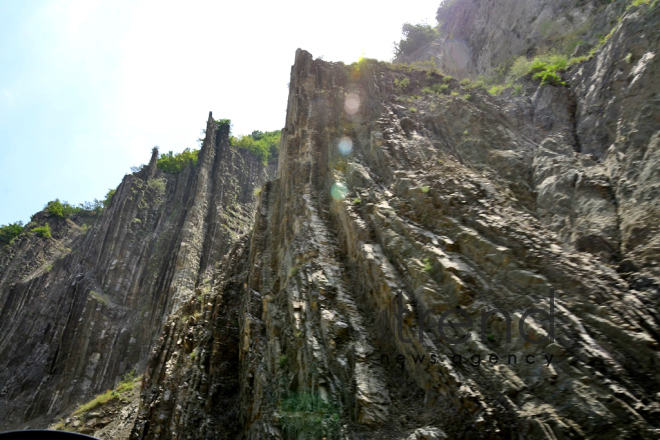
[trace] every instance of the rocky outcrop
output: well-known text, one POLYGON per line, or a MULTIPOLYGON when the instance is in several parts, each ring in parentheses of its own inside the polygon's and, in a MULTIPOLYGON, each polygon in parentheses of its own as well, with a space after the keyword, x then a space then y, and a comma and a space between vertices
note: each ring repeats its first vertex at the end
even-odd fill
MULTIPOLYGON (((576 97, 575 123, 580 152, 591 157, 602 169, 610 184, 604 189, 611 192, 616 205, 619 222, 619 253, 624 261, 619 271, 628 272, 634 268, 660 278, 659 256, 660 248, 660 235, 657 227, 660 215, 657 168, 660 146, 658 123, 660 119, 660 102, 658 92, 660 88, 660 32, 658 26, 660 22, 660 11, 657 5, 648 6, 642 5, 629 9, 608 41, 591 61, 574 67, 567 78, 576 97)), ((642 277, 634 283, 650 285, 651 281, 642 277)))
POLYGON ((247 237, 243 237, 223 259, 213 280, 198 296, 193 296, 168 320, 159 343, 155 347, 144 377, 141 408, 134 431, 134 437, 145 438, 199 438, 232 439, 240 437, 241 428, 238 422, 240 418, 239 359, 239 311, 241 296, 245 292, 244 282, 247 269, 247 237))
MULTIPOLYGON (((8 377, 18 377, 18 365, 56 365, 52 378, 72 374, 99 390, 135 364, 145 370, 132 439, 270 438, 440 439, 444 438, 653 439, 660 435, 660 340, 657 208, 658 90, 657 86, 660 9, 649 3, 626 8, 614 1, 599 14, 625 11, 610 36, 592 57, 572 66, 564 75, 567 86, 542 85, 522 78, 519 93, 509 90, 496 97, 439 73, 365 60, 350 66, 318 60, 299 49, 292 69, 287 114, 276 175, 263 186, 252 205, 252 190, 266 171, 229 147, 224 134, 214 138, 212 119, 198 165, 176 177, 159 175, 152 166, 123 182, 109 211, 78 245, 84 252, 85 275, 59 282, 71 287, 66 327, 51 304, 43 313, 61 329, 58 345, 66 356, 48 354, 52 339, 42 343, 47 363, 24 347, 8 353, 8 377), (144 235, 132 245, 115 237, 138 211, 130 189, 138 178, 148 206, 157 206, 152 180, 166 178, 166 208, 149 208, 137 224, 144 235), (98 359, 98 367, 72 364, 75 353, 107 353, 93 332, 101 322, 121 354, 98 359), (232 234, 218 235, 229 229, 229 187, 244 210, 232 234), (109 303, 84 307, 74 298, 98 287, 109 303), (115 314, 112 322, 122 321, 136 342, 125 344, 118 327, 108 324, 98 312, 115 314), (152 352, 147 363, 132 349, 132 345, 152 352), (149 272, 147 258, 156 259, 160 272, 149 272), (147 231, 161 231, 161 242, 148 237, 147 231), (130 288, 137 282, 146 293, 138 295, 130 288), (159 244, 175 251, 157 252, 159 244)), ((538 44, 536 30, 517 36, 498 25, 511 12, 522 34, 531 13, 562 15, 567 2, 455 0, 444 28, 469 31, 471 58, 470 73, 488 72, 502 58, 519 52, 517 40, 538 44), (510 42, 508 53, 493 42, 496 35, 510 42)), ((32 275, 2 294, 2 316, 26 316, 33 283, 46 288, 63 269, 55 262, 51 270, 7 262, 5 271, 24 270, 32 275)), ((18 409, 80 393, 74 381, 69 395, 59 395, 48 380, 37 395, 18 409)), ((40 248, 32 241, 15 245, 32 254, 57 255, 56 247, 40 248)), ((40 335, 36 330, 13 334, 12 348, 21 335, 40 335)), ((13 327, 32 325, 15 319, 13 327)))
MULTIPOLYGON (((397 70, 369 60, 350 67, 316 60, 307 52, 298 51, 291 76, 289 100, 277 178, 262 189, 249 247, 237 244, 209 296, 192 300, 186 315, 173 317, 145 376, 142 406, 132 438, 301 438, 444 438, 656 438, 660 428, 658 334, 656 264, 641 273, 634 252, 628 252, 621 226, 639 215, 623 209, 613 170, 636 168, 634 182, 651 190, 658 180, 643 170, 655 166, 645 158, 621 168, 594 153, 580 130, 586 110, 582 89, 527 84, 527 96, 495 98, 481 91, 466 92, 457 82, 433 73, 397 70), (413 97, 435 83, 448 84, 447 93, 413 97), (406 77, 410 82, 404 93, 398 85, 406 77), (227 424, 239 416, 240 426, 227 424)), ((645 41, 634 43, 648 51, 656 42, 657 10, 631 13, 611 38, 625 49, 627 29, 642 28, 645 41)), ((572 85, 597 74, 614 49, 613 42, 570 73, 572 85)), ((618 122, 650 137, 638 147, 652 152, 655 118, 623 118, 618 122)), ((645 84, 653 84, 654 57, 641 54, 644 64, 630 66, 645 84)), ((640 86, 640 104, 654 97, 655 90, 640 86)), ((644 239, 650 256, 656 235, 650 232, 644 239)), ((604 90, 611 104, 616 101, 616 89, 604 90)), ((591 107, 595 120, 607 116, 591 107)), ((610 154, 622 157, 615 142, 610 154)))
POLYGON ((624 11, 630 4, 630 0, 587 0, 583 1, 565 0, 443 0, 438 11, 437 18, 439 23, 440 35, 437 40, 418 49, 413 53, 401 56, 396 61, 407 63, 417 61, 432 60, 446 73, 460 79, 467 77, 474 78, 480 75, 491 76, 499 69, 508 68, 517 56, 531 56, 553 50, 578 56, 585 55, 599 44, 599 40, 608 34, 624 11))
MULTIPOLYGON (((250 303, 242 329, 243 414, 247 438, 258 438, 283 427, 281 401, 291 392, 316 392, 343 410, 345 431, 380 438, 402 438, 411 429, 433 424, 453 438, 503 438, 518 433, 534 438, 655 436, 658 420, 656 361, 658 352, 655 288, 644 288, 616 274, 617 255, 594 259, 588 252, 599 253, 598 241, 586 232, 591 227, 604 236, 612 225, 598 219, 624 216, 606 182, 586 179, 598 168, 585 153, 576 153, 572 144, 561 140, 562 120, 535 128, 541 145, 514 129, 517 124, 498 113, 487 95, 470 98, 439 96, 417 100, 413 111, 393 101, 395 72, 373 64, 348 73, 343 66, 313 61, 308 53, 300 52, 292 74, 289 107, 277 181, 265 188, 253 240, 262 240, 247 285, 261 296, 245 294, 250 303), (588 225, 570 227, 582 239, 565 241, 542 207, 544 161, 549 157, 558 180, 560 165, 565 160, 584 180, 573 187, 571 207, 562 209, 588 225), (516 332, 507 343, 506 318, 510 315, 515 333, 527 309, 554 310, 555 342, 531 343, 516 332), (470 318, 454 313, 454 320, 469 322, 453 336, 472 335, 465 343, 453 345, 437 331, 439 318, 452 307, 460 307, 470 318), (383 313, 400 300, 406 319, 382 319, 383 313), (404 356, 405 375, 390 366, 395 356, 404 356), (481 324, 481 312, 497 309, 495 315, 481 324), (402 393, 407 379, 415 382, 410 396, 402 393), (358 112, 351 115, 356 95, 361 103, 358 112), (344 156, 348 140, 353 145, 350 154, 344 156), (390 367, 384 366, 383 354, 389 355, 390 367), (482 359, 478 368, 467 360, 482 359)), ((526 335, 544 335, 542 316, 532 315, 526 335)), ((421 74, 409 76, 412 95, 433 79, 421 74)), ((538 103, 548 94, 562 97, 549 86, 539 86, 534 94, 538 103)))
POLYGON ((139 394, 141 378, 126 377, 115 390, 109 391, 80 406, 69 416, 61 418, 58 422, 50 426, 50 430, 73 432, 90 435, 101 440, 127 439, 135 422, 139 404, 139 394))
POLYGON ((73 406, 113 386, 129 370, 143 371, 153 344, 160 334, 164 320, 202 286, 210 271, 239 237, 250 229, 254 211, 254 192, 267 178, 266 167, 250 153, 230 148, 227 127, 219 127, 209 115, 205 140, 196 166, 191 164, 178 175, 166 174, 156 168, 156 149, 148 166, 124 178, 101 218, 86 231, 70 220, 47 218, 47 212, 38 214, 34 219, 51 222, 54 238, 46 239, 31 234, 20 238, 4 253, 0 271, 0 428, 43 425, 73 406))

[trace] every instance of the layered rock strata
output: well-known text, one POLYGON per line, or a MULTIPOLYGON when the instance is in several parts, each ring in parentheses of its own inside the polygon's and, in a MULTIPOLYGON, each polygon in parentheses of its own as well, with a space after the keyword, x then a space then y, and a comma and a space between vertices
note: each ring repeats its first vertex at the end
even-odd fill
MULTIPOLYGON (((443 75, 365 60, 350 66, 316 60, 302 49, 296 53, 276 177, 263 186, 251 211, 254 226, 242 228, 217 251, 209 231, 223 228, 208 208, 228 201, 203 192, 191 195, 183 226, 170 232, 190 243, 172 259, 168 295, 160 317, 172 310, 168 320, 150 323, 163 330, 146 365, 133 439, 274 438, 436 439, 440 438, 653 439, 660 434, 659 324, 657 163, 659 110, 657 92, 660 8, 646 3, 626 9, 609 38, 590 58, 571 67, 563 76, 567 86, 553 86, 523 79, 520 93, 508 91, 496 97, 443 75)), ((455 0, 466 29, 481 30, 478 18, 489 11, 467 8, 477 3, 499 12, 521 2, 455 0)), ((215 167, 237 154, 226 148, 227 156, 201 157, 195 183, 217 195, 215 167)), ((496 14, 482 26, 486 35, 496 35, 496 14)), ((488 56, 474 66, 493 66, 495 50, 488 56)))
MULTIPOLYGON (((192 298, 188 314, 173 317, 145 376, 142 407, 133 438, 292 438, 312 432, 332 438, 548 438, 655 438, 660 431, 658 327, 656 264, 643 264, 621 241, 626 222, 638 217, 634 210, 624 212, 612 170, 628 169, 640 191, 652 191, 658 180, 644 171, 653 164, 641 159, 624 167, 612 167, 609 159, 593 153, 575 118, 588 108, 583 86, 564 88, 528 84, 527 96, 495 98, 477 90, 469 97, 457 82, 429 72, 403 72, 369 60, 350 67, 313 59, 308 52, 298 51, 291 76, 289 100, 277 177, 262 190, 249 246, 239 244, 208 297, 192 298), (450 84, 446 94, 410 98, 434 82, 450 84), (405 92, 398 86, 405 77, 411 82, 405 92)), ((650 9, 637 16, 630 15, 596 57, 571 71, 571 85, 609 77, 599 72, 613 52, 634 44, 647 49, 657 43, 657 11, 650 9), (643 27, 646 40, 626 39, 628 30, 643 27)), ((636 147, 652 155, 655 118, 621 117, 619 125, 647 136, 636 147)), ((629 66, 646 85, 654 82, 655 56, 640 55, 646 64, 629 66)), ((646 235, 644 249, 654 256, 653 233, 646 235)), ((615 157, 626 157, 617 142, 607 148, 615 157)), ((639 87, 640 101, 654 96, 655 90, 639 87)), ((601 90, 614 103, 619 89, 601 90)))
POLYGON ((242 150, 235 151, 229 146, 228 127, 219 127, 209 115, 205 138, 196 166, 191 164, 179 174, 166 174, 156 168, 157 150, 153 153, 150 163, 137 173, 125 176, 101 218, 89 228, 82 228, 72 220, 49 217, 47 212, 39 213, 34 219, 50 223, 54 237, 47 239, 28 234, 18 238, 3 254, 0 271, 0 428, 39 426, 70 408, 115 385, 124 374, 133 370, 141 372, 169 314, 177 309, 202 285, 208 274, 238 238, 250 229, 254 213, 254 192, 267 178, 266 166, 250 153, 242 150))

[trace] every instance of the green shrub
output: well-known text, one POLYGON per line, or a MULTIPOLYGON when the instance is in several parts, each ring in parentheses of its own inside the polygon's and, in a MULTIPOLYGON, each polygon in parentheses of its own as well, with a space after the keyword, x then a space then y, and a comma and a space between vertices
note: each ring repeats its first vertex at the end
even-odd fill
POLYGON ((31 230, 32 233, 36 233, 38 235, 43 238, 51 238, 51 231, 50 227, 48 223, 44 224, 46 225, 40 227, 36 227, 31 230))
POLYGON ((0 245, 8 245, 12 243, 15 238, 24 230, 23 221, 17 221, 19 222, 12 223, 5 225, 0 226, 0 245))
MULTIPOLYGON (((240 136, 236 137, 231 135, 231 123, 230 119, 220 119, 215 121, 217 127, 230 126, 230 133, 229 140, 231 145, 250 151, 266 163, 270 157, 278 154, 281 137, 281 130, 263 132, 258 130, 253 131, 251 135, 240 136)), ((197 164, 199 149, 191 150, 187 148, 180 153, 175 154, 171 151, 160 155, 157 163, 157 167, 165 172, 173 174, 180 173, 188 164, 192 158, 193 166, 197 164)))
POLYGON ((562 80, 560 76, 555 73, 555 72, 547 70, 543 70, 533 75, 533 78, 540 80, 542 85, 548 84, 555 85, 565 85, 566 83, 562 80))
POLYGON ((273 156, 278 154, 281 137, 281 130, 270 131, 264 132, 256 130, 249 135, 234 137, 230 138, 231 143, 236 147, 244 149, 249 151, 262 160, 262 162, 267 163, 268 159, 273 156))
POLYGON ((58 198, 56 200, 48 202, 45 208, 51 216, 59 218, 64 218, 66 217, 65 213, 65 209, 63 205, 58 198))
POLYGON ((291 439, 317 439, 326 438, 327 440, 338 439, 340 434, 340 423, 339 415, 336 408, 331 404, 326 402, 317 395, 309 392, 290 393, 281 401, 280 410, 282 427, 284 438, 291 439))
POLYGON ((524 56, 520 56, 513 63, 509 71, 509 78, 514 80, 519 78, 529 73, 532 65, 532 61, 528 59, 524 56))
POLYGON ((116 389, 116 391, 122 394, 128 391, 131 391, 135 386, 137 384, 142 380, 142 376, 137 376, 136 369, 134 368, 124 374, 122 380, 116 389))
MULTIPOLYGON (((49 215, 58 218, 69 218, 75 215, 85 214, 90 215, 99 215, 103 210, 106 205, 104 201, 96 199, 92 202, 87 202, 81 203, 77 206, 72 205, 65 201, 60 201, 58 198, 53 201, 51 201, 46 204, 45 208, 49 215)), ((110 191, 114 194, 114 190, 110 191)))
POLYGON ((406 90, 410 83, 410 82, 409 78, 404 78, 400 80, 398 79, 394 79, 394 84, 397 89, 402 92, 406 90))
POLYGON ((465 84, 463 84, 465 89, 468 90, 473 90, 479 88, 485 89, 486 87, 485 82, 482 78, 478 80, 473 82, 469 82, 469 81, 465 84))
POLYGON ((191 159, 193 162, 193 166, 197 164, 199 149, 191 150, 187 148, 180 153, 175 154, 171 151, 161 154, 157 162, 157 168, 167 173, 174 174, 180 173, 188 165, 191 159))
POLYGON ((106 193, 106 197, 105 198, 101 203, 102 203, 104 208, 106 208, 110 205, 112 198, 116 192, 116 190, 114 189, 109 189, 108 193, 106 193))
POLYGON ((495 95, 496 96, 501 94, 507 87, 508 86, 500 85, 493 85, 488 91, 491 95, 495 95))
POLYGON ((165 193, 167 180, 163 178, 155 178, 157 179, 152 179, 148 181, 148 188, 152 190, 158 194, 158 195, 162 195, 165 193))
POLYGON ((532 78, 540 80, 541 84, 566 85, 558 73, 564 71, 569 67, 569 60, 564 56, 553 52, 548 54, 540 55, 530 60, 520 56, 513 64, 509 72, 509 79, 513 81, 525 75, 532 74, 532 78))
POLYGON ((215 121, 217 128, 220 128, 224 126, 229 126, 231 131, 231 120, 229 119, 218 119, 220 120, 215 120, 215 121))
POLYGON ((427 257, 423 259, 424 265, 424 270, 427 272, 431 272, 433 267, 432 266, 431 260, 427 257))
POLYGON ((423 88, 421 92, 425 94, 442 94, 448 89, 449 85, 447 84, 436 83, 428 87, 423 88))

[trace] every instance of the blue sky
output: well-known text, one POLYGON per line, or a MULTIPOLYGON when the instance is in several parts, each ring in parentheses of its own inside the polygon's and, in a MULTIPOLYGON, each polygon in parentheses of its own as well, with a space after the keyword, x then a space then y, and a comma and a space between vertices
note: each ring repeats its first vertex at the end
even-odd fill
POLYGON ((403 22, 433 22, 439 0, 408 0, 391 9, 384 2, 334 1, 330 3, 304 1, 258 2, 192 1, 184 2, 134 0, 92 1, 0 0, 0 225, 19 220, 26 222, 49 201, 58 198, 74 204, 103 197, 109 188, 115 188, 132 166, 148 162, 151 148, 157 144, 162 152, 194 148, 210 110, 216 118, 231 118, 235 134, 249 134, 252 130, 276 130, 284 125, 290 70, 298 46, 329 61, 355 62, 363 51, 367 57, 388 60, 392 57, 392 43, 400 38, 403 22))

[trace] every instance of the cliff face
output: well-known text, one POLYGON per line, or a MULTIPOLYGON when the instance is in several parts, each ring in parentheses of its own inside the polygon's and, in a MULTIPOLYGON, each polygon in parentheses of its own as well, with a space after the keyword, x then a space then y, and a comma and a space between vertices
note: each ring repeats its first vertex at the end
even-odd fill
POLYGON ((277 177, 263 188, 250 241, 238 244, 217 273, 210 295, 191 299, 188 308, 171 318, 145 375, 141 411, 131 438, 411 438, 656 438, 660 430, 658 344, 657 217, 655 155, 658 146, 656 89, 659 10, 645 6, 629 10, 606 45, 592 58, 567 72, 567 88, 527 83, 524 95, 493 97, 477 90, 469 92, 438 74, 399 70, 371 61, 351 67, 317 60, 299 50, 291 76, 289 102, 277 177), (435 83, 450 84, 446 94, 414 96, 435 83), (399 83, 406 78, 410 81, 404 92, 399 83))
MULTIPOLYGON (((367 60, 348 66, 316 60, 302 49, 296 52, 277 171, 252 200, 253 189, 266 179, 265 168, 246 153, 234 153, 210 120, 198 165, 177 176, 162 176, 153 165, 123 181, 109 210, 87 235, 75 234, 76 225, 58 224, 59 241, 40 246, 34 238, 13 246, 26 257, 3 260, 1 314, 13 321, 2 325, 3 375, 18 403, 1 407, 13 420, 28 419, 106 388, 133 366, 144 373, 138 413, 130 435, 131 439, 338 438, 364 439, 519 438, 654 439, 660 434, 659 316, 658 170, 660 106, 658 100, 660 7, 648 3, 626 9, 614 2, 599 9, 598 21, 612 11, 623 14, 608 40, 589 58, 563 73, 564 86, 541 85, 523 77, 519 91, 494 96, 440 74, 367 60), (54 259, 68 242, 74 250, 46 269, 33 261, 39 254, 54 259), (165 192, 159 193, 157 179, 166 179, 165 192)), ((580 8, 596 8, 596 2, 582 2, 573 9, 565 2, 455 0, 444 27, 471 32, 471 74, 488 71, 499 57, 520 53, 514 41, 537 38, 504 32, 510 52, 499 52, 491 35, 499 35, 504 10, 516 17, 522 35, 527 16, 568 13, 578 21, 580 8)))
POLYGON ((437 16, 441 30, 439 38, 430 44, 421 47, 413 53, 399 57, 400 62, 434 60, 444 72, 460 79, 467 77, 474 78, 480 75, 491 76, 499 69, 510 66, 515 58, 522 55, 531 56, 551 50, 577 55, 584 55, 599 44, 599 40, 608 34, 631 2, 627 0, 507 0, 444 0, 441 4, 437 16))
POLYGON ((34 218, 52 225, 53 239, 44 239, 33 235, 20 238, 3 254, 0 267, 0 429, 42 425, 71 407, 113 386, 126 372, 143 370, 153 344, 160 334, 164 320, 196 291, 203 290, 211 269, 249 228, 254 214, 254 191, 267 179, 266 167, 250 153, 229 148, 227 128, 218 129, 210 116, 206 137, 196 166, 189 166, 177 175, 164 174, 156 168, 157 150, 153 154, 150 164, 138 172, 124 178, 101 218, 86 231, 72 221, 49 217, 45 211, 34 218))

